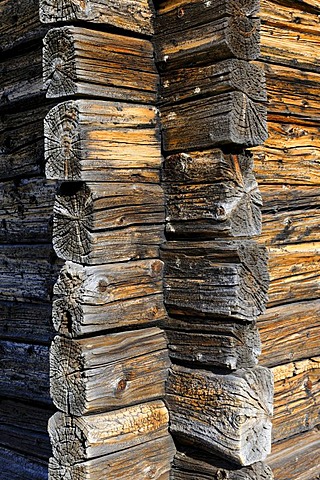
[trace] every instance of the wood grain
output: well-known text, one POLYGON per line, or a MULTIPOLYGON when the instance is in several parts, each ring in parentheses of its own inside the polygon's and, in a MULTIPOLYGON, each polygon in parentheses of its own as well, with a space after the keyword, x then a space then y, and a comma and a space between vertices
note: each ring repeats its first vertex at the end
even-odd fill
POLYGON ((16 451, 11 450, 4 448, 0 448, 0 452, 1 472, 4 476, 4 478, 10 478, 10 480, 21 480, 22 477, 25 480, 43 480, 47 478, 48 472, 47 461, 40 461, 29 456, 21 454, 16 451))

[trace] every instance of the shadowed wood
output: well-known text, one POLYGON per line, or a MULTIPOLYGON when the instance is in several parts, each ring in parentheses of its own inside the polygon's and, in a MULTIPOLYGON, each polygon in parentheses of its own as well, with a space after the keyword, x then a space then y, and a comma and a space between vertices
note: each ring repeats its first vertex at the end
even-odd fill
POLYGON ((72 0, 40 0, 40 20, 45 23, 63 22, 84 21, 111 26, 147 35, 151 35, 153 32, 152 20, 153 12, 148 0, 82 0, 78 1, 72 0))
POLYGON ((226 237, 251 236, 258 235, 261 230, 261 215, 260 208, 262 203, 257 183, 252 170, 253 166, 251 155, 245 152, 239 155, 226 155, 220 150, 211 150, 213 151, 183 153, 169 156, 164 162, 163 175, 163 185, 166 196, 166 224, 167 236, 182 237, 191 237, 195 235, 203 237, 226 236, 226 237))
POLYGON ((163 237, 164 209, 164 201, 162 189, 157 185, 106 183, 77 183, 75 184, 63 184, 56 198, 54 209, 53 236, 53 245, 57 255, 61 258, 81 263, 98 264, 119 261, 157 257, 158 247, 163 237))
POLYGON ((207 371, 190 369, 173 365, 169 375, 167 387, 167 400, 170 412, 171 432, 185 443, 197 445, 203 449, 216 454, 238 465, 249 465, 258 461, 263 461, 270 451, 271 443, 271 424, 273 389, 272 382, 272 373, 267 369, 260 367, 253 369, 241 369, 232 374, 226 375, 220 375, 207 371))
POLYGON ((33 480, 43 480, 47 478, 48 470, 47 461, 39 460, 29 456, 20 454, 16 451, 3 448, 0 448, 0 452, 1 474, 5 476, 3 477, 12 480, 33 480))
POLYGON ((147 40, 133 38, 76 27, 63 27, 50 30, 44 40, 43 62, 44 66, 44 81, 47 97, 51 98, 74 95, 109 98, 146 103, 155 102, 157 86, 157 74, 154 64, 152 43, 147 40))
POLYGON ((203 316, 252 321, 264 311, 267 298, 268 283, 267 256, 265 248, 250 240, 238 241, 219 241, 212 242, 169 242, 162 247, 161 257, 165 264, 164 294, 166 306, 170 315, 203 316))
POLYGON ((46 170, 47 178, 59 180, 77 180, 146 182, 159 183, 159 169, 161 161, 160 143, 157 137, 156 125, 157 121, 155 107, 113 102, 79 100, 62 103, 52 109, 47 116, 44 123, 46 170))
POLYGON ((158 322, 166 317, 166 312, 163 304, 162 285, 163 264, 158 260, 142 260, 139 261, 89 267, 67 262, 60 272, 59 278, 54 287, 53 312, 53 322, 56 330, 64 335, 77 336, 120 327, 141 326, 158 322))
POLYGON ((147 329, 117 333, 80 340, 72 340, 57 336, 51 345, 50 356, 50 390, 54 403, 60 410, 73 415, 79 416, 96 412, 110 410, 155 399, 164 397, 166 380, 169 361, 164 334, 157 328, 147 329))
POLYGON ((55 458, 59 464, 69 466, 81 462, 124 450, 168 435, 168 425, 169 417, 167 409, 162 401, 159 400, 110 412, 78 417, 71 417, 58 411, 50 420, 48 427, 55 458))

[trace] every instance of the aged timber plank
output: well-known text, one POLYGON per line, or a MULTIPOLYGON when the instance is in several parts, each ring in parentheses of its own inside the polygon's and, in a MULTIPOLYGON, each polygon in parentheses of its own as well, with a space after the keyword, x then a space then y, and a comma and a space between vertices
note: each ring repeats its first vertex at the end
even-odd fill
POLYGON ((163 303, 162 284, 163 264, 158 260, 143 260, 138 261, 96 266, 84 266, 67 262, 60 272, 58 280, 54 287, 53 310, 53 322, 56 330, 64 335, 77 336, 121 327, 136 326, 143 326, 149 324, 153 324, 162 320, 167 316, 163 303))
POLYGON ((159 185, 132 184, 118 183, 70 183, 62 185, 54 206, 53 237, 53 245, 58 257, 80 263, 97 264, 148 258, 154 258, 158 256, 158 248, 163 239, 163 225, 165 217, 163 191, 159 185))
POLYGON ((157 83, 157 74, 154 63, 152 43, 148 40, 140 39, 71 26, 51 29, 45 37, 43 57, 44 69, 44 82, 47 97, 51 98, 74 95, 90 96, 97 98, 112 98, 127 101, 135 101, 145 103, 154 103, 156 99, 157 83))
POLYGON ((167 400, 170 412, 171 432, 188 444, 194 444, 207 451, 212 452, 238 465, 250 465, 258 461, 263 461, 270 451, 271 443, 271 422, 273 393, 272 374, 269 370, 259 366, 254 369, 241 369, 232 374, 226 375, 215 374, 209 371, 191 369, 179 366, 173 365, 169 377, 167 387, 167 400))
POLYGON ((3 477, 12 480, 33 480, 46 480, 48 477, 48 470, 47 461, 35 459, 29 455, 24 455, 13 450, 0 447, 0 455, 1 473, 3 477))
POLYGON ((149 106, 112 102, 77 100, 63 103, 53 108, 46 117, 44 126, 46 167, 47 178, 61 180, 121 181, 159 183, 159 169, 161 162, 160 144, 157 135, 157 119, 154 107, 149 106))
POLYGON ((264 311, 267 299, 268 281, 266 249, 249 240, 239 241, 220 241, 194 242, 168 242, 162 249, 161 255, 165 265, 165 301, 169 314, 174 315, 196 316, 252 321, 264 311))
POLYGON ((81 0, 76 2, 73 0, 40 0, 40 18, 43 23, 65 22, 84 21, 97 24, 102 24, 119 28, 147 35, 151 35, 153 32, 152 17, 153 19, 153 11, 148 0, 81 0))
POLYGON ((257 184, 253 172, 253 164, 251 155, 247 152, 237 155, 225 154, 220 150, 211 150, 211 151, 183 153, 169 156, 165 160, 163 170, 163 185, 166 196, 166 224, 167 236, 182 237, 198 236, 211 238, 215 236, 234 237, 250 237, 261 233, 261 213, 260 208, 262 203, 257 184))
POLYGON ((139 330, 123 332, 79 340, 68 339, 58 336, 54 340, 51 346, 50 357, 50 387, 51 395, 56 406, 66 413, 79 416, 96 412, 110 410, 164 397, 166 380, 169 361, 164 334, 159 328, 149 328, 139 330))

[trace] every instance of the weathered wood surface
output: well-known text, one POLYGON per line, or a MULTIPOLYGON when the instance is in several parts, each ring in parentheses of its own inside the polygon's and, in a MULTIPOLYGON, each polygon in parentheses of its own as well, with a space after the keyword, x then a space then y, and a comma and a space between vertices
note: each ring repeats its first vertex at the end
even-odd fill
POLYGON ((40 402, 48 404, 51 404, 49 392, 49 350, 48 346, 34 345, 1 340, 0 345, 1 373, 0 382, 0 393, 1 397, 7 397, 19 399, 26 401, 40 402))
POLYGON ((157 35, 156 40, 156 58, 162 69, 214 62, 227 58, 234 57, 246 60, 251 60, 257 58, 260 52, 260 21, 257 15, 259 7, 259 2, 254 0, 247 2, 230 2, 226 0, 208 4, 200 1, 192 2, 183 1, 173 2, 167 1, 162 3, 157 13, 156 26, 157 35))
POLYGON ((151 35, 153 32, 152 17, 153 19, 153 11, 148 0, 84 0, 74 2, 74 0, 40 0, 40 18, 43 23, 84 21, 96 24, 102 24, 147 35, 151 35))
POLYGON ((110 410, 164 397, 169 360, 164 334, 158 327, 139 330, 122 332, 80 340, 73 340, 57 336, 51 345, 50 356, 50 390, 53 401, 58 408, 66 413, 78 416, 97 412, 110 410))
POLYGON ((317 429, 292 437, 273 445, 271 454, 268 460, 271 467, 277 480, 318 480, 320 473, 319 457, 320 441, 320 431, 317 429))
POLYGON ((48 460, 51 454, 51 448, 49 438, 47 432, 47 423, 53 411, 29 404, 27 404, 6 399, 0 399, 0 413, 1 417, 0 430, 1 445, 7 448, 17 449, 21 452, 27 455, 46 460, 48 460))
POLYGON ((272 368, 274 375, 275 384, 273 434, 273 440, 278 441, 311 429, 319 423, 320 369, 320 357, 312 357, 312 358, 279 366, 272 368))
POLYGON ((54 287, 53 310, 53 322, 56 330, 64 335, 77 336, 121 327, 136 326, 143 326, 163 320, 167 315, 163 304, 162 285, 163 264, 158 260, 144 260, 133 262, 96 266, 84 266, 67 262, 60 272, 58 280, 54 287))
POLYGON ((212 151, 183 153, 169 156, 165 160, 163 170, 163 186, 166 196, 166 226, 167 236, 182 237, 198 236, 211 238, 215 236, 238 237, 250 237, 261 233, 261 198, 253 172, 253 164, 251 154, 244 152, 238 155, 226 155, 220 150, 210 150, 212 151))
POLYGON ((279 365, 306 358, 310 358, 319 354, 320 320, 320 301, 318 298, 314 300, 297 302, 269 308, 264 315, 259 318, 258 323, 262 346, 262 353, 259 360, 262 365, 269 367, 279 365))
POLYGON ((209 316, 214 318, 237 319, 245 321, 252 321, 264 311, 267 298, 268 282, 267 257, 265 248, 250 240, 238 241, 219 240, 214 242, 169 242, 162 247, 161 256, 165 264, 164 294, 166 306, 170 315, 209 316))
POLYGON ((267 102, 265 76, 263 67, 242 60, 234 59, 228 59, 208 66, 194 67, 188 66, 185 68, 175 70, 174 73, 165 71, 161 74, 160 83, 160 103, 164 105, 171 104, 196 98, 200 96, 210 96, 230 91, 239 91, 245 94, 252 100, 258 102, 267 102))
POLYGON ((289 212, 293 210, 305 210, 317 208, 320 196, 319 191, 319 186, 311 185, 289 185, 285 184, 279 185, 278 184, 272 185, 267 184, 260 186, 263 202, 262 212, 266 214, 274 214, 285 211, 289 212))
POLYGON ((158 139, 156 126, 157 122, 155 108, 147 106, 113 102, 80 100, 66 102, 54 107, 46 117, 44 126, 45 138, 46 176, 51 179, 63 180, 120 181, 158 183, 161 159, 160 144, 158 139))
POLYGON ((54 458, 50 459, 49 466, 50 480, 59 480, 62 478, 70 478, 78 480, 85 480, 89 478, 95 480, 106 478, 121 480, 137 479, 142 480, 169 480, 169 476, 171 468, 171 463, 174 452, 174 444, 169 434, 160 438, 108 455, 72 465, 62 465, 54 458))
POLYGON ((195 449, 189 449, 185 451, 177 452, 174 458, 171 474, 171 480, 217 480, 221 479, 236 480, 273 480, 273 476, 270 468, 261 462, 255 463, 251 466, 239 468, 229 465, 225 465, 222 459, 215 458, 195 449))
POLYGON ((0 453, 1 475, 3 475, 3 479, 18 480, 48 480, 48 470, 47 461, 39 461, 34 459, 28 455, 23 455, 15 451, 0 447, 0 453))
POLYGON ((58 257, 80 263, 97 264, 148 258, 154 258, 158 256, 158 249, 163 239, 163 225, 165 216, 163 191, 159 185, 155 185, 112 183, 91 183, 70 185, 69 183, 62 185, 54 206, 53 245, 58 257))
POLYGON ((152 42, 145 40, 76 27, 63 27, 50 30, 44 40, 43 62, 44 66, 44 82, 47 97, 51 98, 75 95, 90 96, 96 98, 107 98, 146 103, 155 103, 158 79, 154 63, 152 42))
POLYGON ((168 424, 169 418, 168 411, 163 402, 159 400, 106 413, 95 414, 81 417, 71 417, 60 412, 56 413, 49 421, 48 427, 55 458, 59 464, 68 466, 88 460, 100 457, 124 450, 168 435, 168 424))
POLYGON ((43 177, 36 177, 32 179, 15 179, 5 182, 0 182, 0 239, 1 243, 37 243, 50 242, 52 237, 52 225, 53 209, 56 187, 53 183, 49 184, 43 177))
POLYGON ((258 461, 263 461, 270 451, 271 443, 271 423, 273 392, 272 372, 260 366, 253 369, 239 369, 235 373, 227 375, 215 374, 209 371, 190 369, 174 365, 170 372, 167 387, 167 400, 170 412, 171 432, 187 444, 194 444, 203 449, 216 454, 238 465, 250 465, 258 461))

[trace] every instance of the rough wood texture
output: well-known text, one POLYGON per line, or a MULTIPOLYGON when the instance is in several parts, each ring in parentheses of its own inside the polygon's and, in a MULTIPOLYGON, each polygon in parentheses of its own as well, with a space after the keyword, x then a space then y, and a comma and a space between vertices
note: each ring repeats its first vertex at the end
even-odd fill
POLYGON ((169 480, 169 475, 172 459, 174 452, 174 445, 170 435, 135 446, 122 451, 69 466, 59 464, 53 457, 50 461, 49 466, 50 480, 59 480, 62 478, 71 478, 77 480, 85 480, 89 478, 95 480, 106 478, 121 480, 139 479, 140 480, 169 480))
POLYGON ((169 418, 167 409, 162 401, 156 401, 109 412, 80 417, 70 417, 58 411, 50 420, 48 427, 55 459, 62 465, 70 465, 124 450, 168 435, 167 431, 169 418))
POLYGON ((79 416, 96 412, 110 410, 164 397, 166 380, 169 361, 164 334, 158 327, 118 333, 80 340, 72 340, 57 336, 51 345, 50 358, 50 380, 51 396, 55 404, 60 410, 73 415, 79 416))
POLYGON ((195 236, 208 237, 220 236, 233 237, 250 237, 261 233, 261 215, 260 208, 262 203, 256 180, 252 171, 253 165, 251 154, 244 152, 239 155, 226 155, 220 150, 211 150, 213 151, 183 153, 169 156, 164 162, 163 177, 163 185, 166 196, 166 225, 167 237, 171 234, 174 238, 195 236))
POLYGON ((157 185, 106 183, 95 183, 79 184, 74 185, 64 184, 56 198, 54 210, 53 245, 58 257, 80 263, 97 264, 148 258, 154 258, 158 256, 158 249, 163 240, 164 206, 163 190, 157 185))
POLYGON ((90 96, 96 98, 108 98, 146 103, 155 103, 157 87, 157 74, 154 64, 152 43, 150 41, 75 27, 65 27, 50 30, 44 40, 44 51, 43 55, 44 69, 44 81, 47 97, 51 98, 74 95, 90 96))
POLYGON ((254 369, 240 369, 229 375, 219 375, 208 371, 189 369, 182 367, 172 366, 167 385, 167 400, 169 407, 172 433, 182 439, 184 443, 198 445, 204 449, 217 454, 237 465, 250 465, 255 462, 264 460, 270 451, 271 443, 271 422, 273 393, 272 374, 269 370, 259 366, 254 369))
POLYGON ((29 456, 23 455, 17 452, 0 447, 0 455, 1 473, 4 479, 17 480, 38 480, 47 480, 48 476, 48 470, 47 461, 37 461, 29 456))
POLYGON ((143 261, 127 262, 116 264, 87 267, 67 262, 60 272, 59 278, 54 288, 53 313, 53 322, 56 329, 64 335, 77 336, 120 327, 137 326, 142 326, 163 320, 167 315, 163 304, 162 285, 162 278, 163 266, 160 260, 143 260, 143 261))
POLYGON ((102 24, 123 29, 148 35, 153 33, 152 19, 153 13, 150 3, 146 0, 81 0, 76 2, 73 0, 40 0, 40 18, 43 23, 84 21, 98 24, 102 24))
POLYGON ((257 17, 259 2, 255 0, 236 2, 226 0, 212 3, 204 2, 199 0, 190 2, 186 1, 166 2, 161 3, 156 21, 157 36, 156 41, 156 57, 162 69, 173 67, 174 68, 190 65, 213 62, 227 58, 234 57, 246 60, 251 60, 257 58, 260 52, 260 21, 257 17))
POLYGON ((250 147, 262 144, 268 137, 266 120, 267 110, 264 104, 254 102, 241 92, 228 92, 209 97, 203 98, 177 105, 164 107, 161 112, 163 132, 163 147, 165 151, 171 152, 209 148, 223 145, 244 146, 250 147))
POLYGON ((213 242, 168 242, 163 248, 161 254, 162 258, 165 263, 165 302, 169 313, 173 315, 206 316, 252 321, 264 311, 267 298, 268 283, 267 260, 266 249, 252 241, 219 241, 213 242))
POLYGON ((273 440, 278 441, 311 429, 316 426, 319 422, 320 370, 320 356, 272 368, 274 374, 275 386, 273 432, 273 440))
POLYGON ((63 103, 53 108, 45 119, 45 142, 46 172, 47 178, 61 180, 121 181, 158 183, 161 159, 160 144, 157 136, 155 107, 113 102, 78 100, 63 103))

